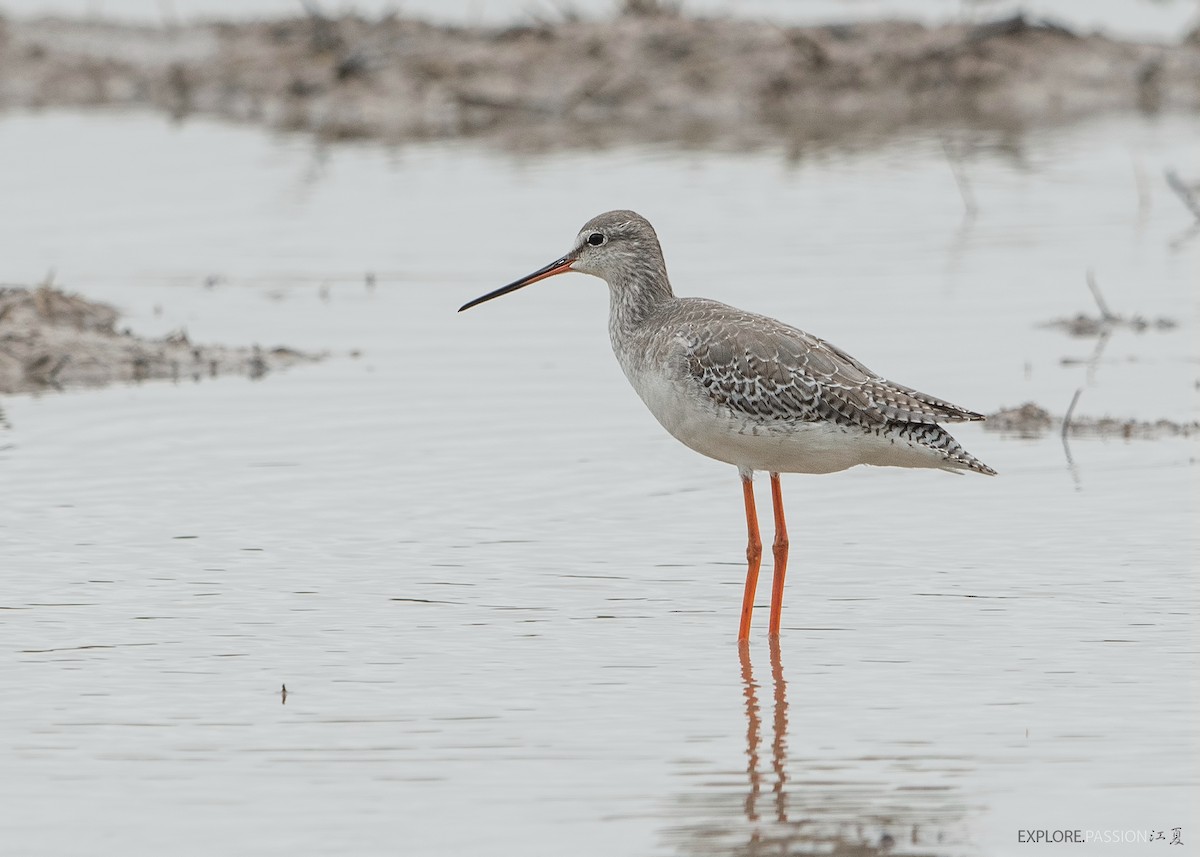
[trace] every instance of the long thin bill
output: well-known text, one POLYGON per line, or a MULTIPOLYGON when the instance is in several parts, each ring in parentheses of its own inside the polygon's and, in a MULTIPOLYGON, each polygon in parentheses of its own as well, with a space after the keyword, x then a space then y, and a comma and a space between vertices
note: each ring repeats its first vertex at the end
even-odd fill
POLYGON ((575 260, 569 257, 563 257, 536 271, 516 281, 468 302, 459 308, 458 313, 493 299, 517 290, 540 280, 559 274, 571 271, 571 265, 575 260))

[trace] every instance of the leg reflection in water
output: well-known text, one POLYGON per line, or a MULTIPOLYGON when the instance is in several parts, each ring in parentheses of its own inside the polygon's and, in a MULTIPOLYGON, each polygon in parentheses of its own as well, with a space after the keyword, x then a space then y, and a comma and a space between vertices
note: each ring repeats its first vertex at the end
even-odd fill
POLYGON ((761 789, 761 775, 759 771, 759 746, 761 738, 761 725, 757 695, 757 685, 754 681, 749 652, 749 641, 742 641, 738 645, 745 699, 747 723, 747 771, 750 787, 746 800, 745 809, 747 819, 752 822, 757 822, 759 818, 756 805, 761 789))
POLYGON ((728 727, 745 735, 744 756, 722 755, 705 771, 689 766, 683 777, 690 787, 680 794, 666 833, 677 853, 701 857, 877 857, 902 853, 906 857, 940 857, 978 853, 970 848, 970 819, 982 808, 968 804, 956 781, 973 769, 974 760, 913 741, 899 724, 880 725, 878 717, 865 715, 853 682, 829 682, 825 672, 814 670, 787 683, 779 639, 770 640, 769 687, 756 681, 750 645, 738 645, 739 681, 731 682, 730 691, 740 688, 745 720, 744 734, 735 720, 728 727), (803 694, 804 704, 790 709, 789 692, 803 694), (831 686, 843 687, 843 696, 830 695, 831 686))
POLYGON ((787 684, 784 678, 778 637, 771 637, 769 641, 774 693, 774 738, 772 746, 772 765, 776 780, 775 789, 776 821, 783 823, 787 823, 787 795, 785 789, 788 777, 786 768, 788 715, 787 684))
MULTIPOLYGON (((755 679, 750 646, 741 642, 738 649, 746 724, 745 774, 749 786, 741 802, 743 823, 721 822, 715 794, 705 799, 710 813, 704 823, 693 828, 694 837, 685 837, 685 852, 699 854, 770 855, 840 855, 844 857, 871 857, 899 851, 911 855, 942 855, 941 846, 951 846, 949 841, 939 842, 946 821, 961 819, 961 807, 898 805, 895 797, 904 792, 894 783, 880 783, 873 789, 851 760, 818 757, 815 745, 789 760, 789 699, 779 638, 769 640, 771 693, 767 694, 755 679), (772 708, 769 768, 764 761, 764 706, 768 699, 772 708), (769 809, 762 804, 767 778, 771 780, 769 809), (935 831, 932 844, 921 831, 935 831)), ((853 717, 853 704, 846 706, 845 717, 853 717)))
MULTIPOLYGON (((771 766, 774 777, 773 790, 776 822, 786 823, 788 819, 786 784, 788 780, 786 764, 788 712, 787 685, 783 674, 779 638, 773 637, 769 640, 773 689, 773 739, 771 747, 771 766)), ((757 684, 754 679, 748 642, 738 644, 747 722, 747 771, 750 787, 745 804, 746 818, 753 823, 760 820, 757 804, 762 790, 762 773, 760 769, 761 718, 757 684)), ((753 833, 757 839, 758 830, 753 833)))

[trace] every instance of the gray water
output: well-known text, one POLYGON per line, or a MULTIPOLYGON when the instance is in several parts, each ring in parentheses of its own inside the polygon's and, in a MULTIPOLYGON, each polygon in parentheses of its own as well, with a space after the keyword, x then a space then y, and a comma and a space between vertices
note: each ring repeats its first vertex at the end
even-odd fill
MULTIPOLYGON (((557 278, 460 316, 457 305, 557 257, 587 217, 615 206, 637 208, 658 225, 676 288, 767 312, 829 338, 887 376, 984 412, 1032 400, 1060 414, 1081 386, 1080 415, 1196 419, 1196 251, 1187 213, 1160 179, 1166 166, 1197 176, 1197 120, 1106 120, 1020 139, 982 139, 962 168, 980 211, 970 219, 939 140, 918 137, 861 152, 722 154, 644 148, 515 157, 468 145, 315 148, 308 140, 200 121, 177 126, 147 115, 49 113, 0 115, 2 280, 34 282, 52 268, 63 286, 119 305, 139 333, 186 329, 194 341, 278 344, 331 352, 328 361, 273 376, 4 398, 0 456, 0 835, 8 854, 661 854, 858 853, 947 854, 1028 854, 1020 829, 1150 830, 1197 840, 1196 444, 1188 439, 1072 441, 1072 469, 1057 436, 1025 441, 963 427, 955 433, 999 478, 869 469, 784 480, 793 552, 780 648, 769 650, 762 607, 747 656, 735 644, 745 534, 736 471, 681 448, 642 410, 607 349, 604 284, 582 276, 557 278), (1037 325, 1094 308, 1083 277, 1090 267, 1114 311, 1179 321, 1173 332, 1117 333, 1089 369, 1094 344, 1037 325)), ((1160 843, 1086 847, 1072 854, 1160 854, 1160 843)))

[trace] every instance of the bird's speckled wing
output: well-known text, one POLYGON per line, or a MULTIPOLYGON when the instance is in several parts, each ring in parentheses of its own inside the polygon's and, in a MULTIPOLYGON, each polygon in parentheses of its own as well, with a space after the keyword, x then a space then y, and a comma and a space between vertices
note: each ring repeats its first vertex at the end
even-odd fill
POLYGON ((844 351, 810 334, 774 320, 711 301, 688 299, 678 302, 672 328, 689 376, 696 381, 713 401, 755 419, 809 422, 821 421, 872 428, 894 423, 932 424, 984 419, 981 415, 878 376, 844 351))

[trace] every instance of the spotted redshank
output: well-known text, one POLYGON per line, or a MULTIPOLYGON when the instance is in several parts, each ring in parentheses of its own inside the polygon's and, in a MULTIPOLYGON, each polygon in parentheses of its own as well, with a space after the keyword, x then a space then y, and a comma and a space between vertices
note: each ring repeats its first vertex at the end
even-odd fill
POLYGON ((673 295, 658 237, 649 222, 635 212, 620 210, 598 215, 583 226, 569 252, 539 270, 463 305, 459 312, 555 275, 575 271, 603 278, 610 288, 609 332, 613 350, 628 380, 654 416, 671 435, 695 451, 739 468, 748 530, 747 569, 738 640, 748 640, 762 552, 752 481, 755 470, 769 472, 775 525, 774 566, 769 627, 771 638, 779 634, 789 544, 780 487, 780 473, 831 473, 861 464, 969 471, 993 476, 996 472, 970 454, 937 423, 982 420, 984 416, 880 377, 841 349, 800 329, 711 300, 673 295))

